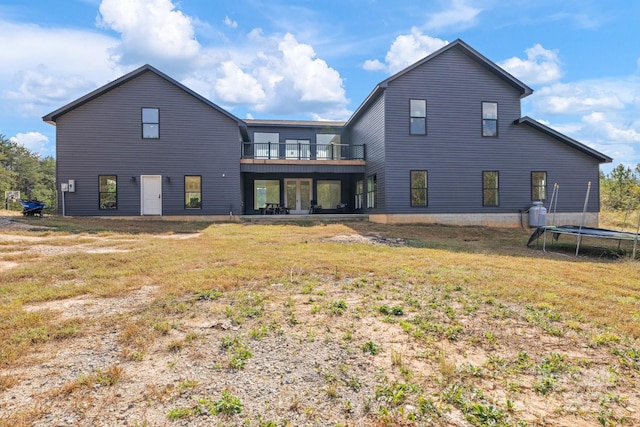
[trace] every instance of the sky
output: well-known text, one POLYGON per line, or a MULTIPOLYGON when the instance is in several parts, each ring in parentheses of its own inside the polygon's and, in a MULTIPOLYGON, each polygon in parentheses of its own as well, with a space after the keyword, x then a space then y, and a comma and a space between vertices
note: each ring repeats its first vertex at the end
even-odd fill
POLYGON ((535 90, 533 94, 521 101, 523 113, 615 159, 601 168, 606 174, 619 163, 633 168, 640 160, 640 1, 630 0, 429 0, 417 1, 395 0, 267 0, 2 0, 0 7, 0 133, 42 156, 55 156, 55 127, 42 121, 43 116, 147 62, 242 119, 346 120, 381 80, 459 38, 535 90))

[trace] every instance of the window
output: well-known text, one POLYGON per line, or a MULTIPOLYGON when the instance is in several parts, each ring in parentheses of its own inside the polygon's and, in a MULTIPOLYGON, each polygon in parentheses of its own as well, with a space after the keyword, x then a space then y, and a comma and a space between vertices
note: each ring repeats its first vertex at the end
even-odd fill
POLYGON ((159 139, 159 108, 142 108, 142 137, 146 139, 159 139))
POLYGON ((201 209, 202 200, 201 197, 201 176, 185 176, 184 180, 185 198, 185 209, 201 209))
POLYGON ((280 203, 280 180, 254 180, 254 209, 257 210, 264 207, 268 203, 280 203))
POLYGON ((482 136, 491 137, 498 137, 498 129, 497 125, 498 121, 498 104, 495 102, 482 102, 482 136))
POLYGON ((341 181, 337 180, 317 180, 317 204, 326 208, 332 209, 337 208, 338 204, 342 203, 341 198, 341 181))
POLYGON ((499 196, 498 171, 483 171, 483 206, 499 206, 499 196))
POLYGON ((113 175, 99 175, 99 209, 104 210, 117 209, 117 176, 113 175))
POLYGON ((424 207, 428 206, 427 179, 428 174, 426 170, 414 170, 410 172, 411 190, 411 207, 424 207))
POLYGON ((341 139, 340 135, 336 134, 316 134, 316 159, 321 160, 326 160, 341 159, 341 139))
POLYGON ((354 205, 356 210, 362 209, 363 207, 364 191, 364 180, 358 180, 356 183, 356 188, 355 201, 354 205))
POLYGON ((541 201, 546 200, 547 174, 546 172, 542 171, 537 171, 535 172, 531 172, 531 199, 535 201, 541 201))
POLYGON ((310 140, 285 139, 286 149, 286 159, 310 159, 310 140))
POLYGON ((269 159, 270 158, 277 159, 279 156, 279 133, 270 133, 254 132, 255 158, 269 159))
POLYGON ((377 183, 376 175, 370 175, 367 179, 367 208, 375 208, 377 200, 376 201, 377 183))
POLYGON ((417 135, 426 135, 426 100, 410 100, 410 134, 417 135))

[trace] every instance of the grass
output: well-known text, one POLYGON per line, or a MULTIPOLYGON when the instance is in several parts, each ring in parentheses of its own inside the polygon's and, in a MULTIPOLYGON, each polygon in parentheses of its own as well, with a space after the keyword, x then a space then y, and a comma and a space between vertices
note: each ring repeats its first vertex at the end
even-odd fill
MULTIPOLYGON (((525 247, 531 230, 409 225, 397 226, 363 223, 331 224, 213 224, 197 222, 125 221, 49 217, 25 222, 53 227, 45 231, 12 231, 15 242, 0 240, 0 260, 18 264, 0 273, 0 367, 18 367, 47 346, 82 338, 105 323, 118 331, 117 341, 123 361, 140 364, 150 357, 155 344, 174 356, 191 357, 200 346, 217 348, 216 369, 238 372, 255 364, 256 350, 266 341, 287 333, 308 344, 337 341, 347 354, 366 356, 369 362, 389 365, 375 386, 357 372, 344 372, 325 384, 323 393, 342 414, 350 417, 362 411, 356 402, 364 400, 348 394, 374 390, 371 425, 403 425, 397 420, 440 423, 444 414, 456 411, 472 425, 517 425, 521 420, 514 400, 534 394, 542 399, 559 396, 581 376, 584 363, 558 349, 535 353, 530 348, 509 348, 511 338, 528 328, 539 332, 528 340, 583 339, 584 348, 609 354, 621 371, 610 374, 611 382, 640 375, 640 357, 634 339, 640 338, 640 305, 637 263, 625 258, 604 258, 600 248, 586 250, 581 257, 525 247), (156 294, 136 308, 133 316, 104 315, 103 320, 61 320, 57 310, 30 310, 30 305, 80 298, 120 298, 147 286, 154 286, 156 294), (215 344, 207 343, 206 333, 189 331, 183 324, 201 314, 204 306, 236 328, 215 344), (407 246, 344 244, 331 239, 342 233, 405 239, 407 246), (380 334, 388 328, 406 336, 420 352, 399 351, 380 334), (495 381, 505 390, 499 401, 483 388, 483 381, 495 381), (497 323, 484 327, 478 320, 484 315, 497 323), (428 362, 437 368, 429 378, 423 368, 428 362), (459 361, 449 355, 464 347, 459 361), (86 247, 121 251, 87 251, 86 247), (32 250, 47 248, 48 256, 32 250), (468 360, 469 354, 478 354, 479 360, 468 360)), ((239 398, 225 392, 220 399, 201 398, 195 406, 176 406, 163 416, 172 421, 205 413, 240 416, 243 408, 239 398)), ((98 384, 110 387, 127 379, 124 371, 115 364, 104 370, 96 370, 66 385, 71 392, 98 384)), ((617 411, 625 398, 611 395, 591 398, 603 402, 590 420, 609 422, 624 419, 617 411)), ((18 376, 0 375, 0 391, 15 387, 18 376)), ((200 392, 196 383, 177 386, 185 393, 200 392)), ((618 242, 604 242, 615 250, 618 242)))

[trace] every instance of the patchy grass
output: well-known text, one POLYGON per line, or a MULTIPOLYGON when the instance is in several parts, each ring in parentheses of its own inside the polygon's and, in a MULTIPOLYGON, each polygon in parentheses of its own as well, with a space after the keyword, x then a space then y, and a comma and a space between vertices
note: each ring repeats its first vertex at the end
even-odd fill
MULTIPOLYGON (((624 259, 601 258, 597 247, 578 257, 526 248, 530 230, 411 225, 395 226, 361 223, 329 224, 219 224, 138 220, 132 221, 48 217, 24 222, 52 227, 45 231, 9 231, 11 239, 0 239, 0 260, 12 266, 0 271, 0 399, 19 388, 28 367, 51 364, 59 352, 98 335, 105 340, 99 351, 115 350, 111 359, 51 389, 65 392, 79 423, 89 423, 89 409, 118 405, 114 395, 134 386, 138 371, 158 376, 135 395, 144 402, 141 418, 157 409, 156 423, 214 415, 230 425, 285 425, 287 412, 300 424, 321 425, 330 417, 332 425, 447 425, 465 420, 471 425, 634 424, 640 403, 633 390, 640 376, 640 300, 639 263, 624 259), (292 395, 287 409, 249 403, 257 399, 233 384, 249 377, 254 381, 275 376, 279 392, 292 395), (342 360, 333 355, 318 359, 301 382, 311 384, 294 392, 295 383, 287 374, 299 351, 308 351, 307 358, 332 345, 341 350, 342 360), (403 239, 405 246, 340 242, 334 236, 355 235, 403 239), (280 359, 293 360, 289 369, 275 373, 260 365, 272 348, 280 359), (227 378, 222 391, 201 378, 208 375, 227 378), (112 400, 92 401, 104 388, 112 400), (73 314, 76 306, 101 308, 73 314), (146 289, 154 289, 133 302, 129 299, 146 289), (124 301, 132 305, 126 310, 117 310, 124 301)), ((43 423, 44 407, 36 405, 0 415, 0 425, 43 423)))

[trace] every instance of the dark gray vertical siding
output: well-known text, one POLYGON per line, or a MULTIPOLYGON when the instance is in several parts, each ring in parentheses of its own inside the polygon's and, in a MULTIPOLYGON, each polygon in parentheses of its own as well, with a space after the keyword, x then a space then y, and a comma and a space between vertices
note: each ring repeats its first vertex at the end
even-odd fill
MULTIPOLYGON (((385 92, 386 139, 385 180, 387 213, 491 213, 516 212, 531 206, 530 171, 547 171, 550 185, 549 199, 554 181, 570 184, 558 205, 558 210, 575 211, 583 210, 577 193, 584 199, 584 192, 579 188, 590 180, 597 188, 598 162, 563 143, 512 122, 520 117, 520 92, 464 53, 462 47, 449 50, 391 82, 385 92), (425 208, 410 207, 409 170, 428 170, 428 186, 429 206, 425 208), (409 135, 409 99, 427 99, 427 135, 409 135), (499 170, 500 202, 499 207, 482 207, 482 172, 486 170, 499 170), (481 136, 481 104, 484 100, 498 103, 498 138, 481 136), (567 164, 575 165, 572 171, 565 170, 567 164)), ((590 210, 598 211, 597 195, 593 193, 590 210)))
POLYGON ((150 71, 57 118, 57 131, 58 182, 65 182, 69 179, 76 179, 76 192, 66 194, 66 214, 71 215, 140 215, 140 175, 163 175, 163 215, 207 214, 211 215, 228 214, 230 209, 240 209, 240 138, 238 123, 150 71), (98 175, 118 175, 118 210, 98 210, 98 175), (202 175, 202 210, 184 210, 184 175, 202 175), (160 139, 142 139, 141 134, 141 107, 160 108, 160 139), (130 180, 135 175, 136 183, 130 180))
MULTIPOLYGON (((385 165, 386 160, 385 145, 385 93, 382 93, 377 99, 373 100, 369 108, 365 111, 350 125, 349 134, 349 143, 352 145, 366 144, 366 172, 364 177, 365 181, 365 194, 367 190, 366 185, 366 176, 375 174, 377 179, 378 186, 377 205, 375 209, 368 209, 367 212, 384 212, 387 201, 387 195, 385 181, 385 174, 386 170, 385 165)), ((366 206, 366 195, 364 201, 364 206, 366 206)))

